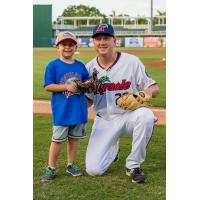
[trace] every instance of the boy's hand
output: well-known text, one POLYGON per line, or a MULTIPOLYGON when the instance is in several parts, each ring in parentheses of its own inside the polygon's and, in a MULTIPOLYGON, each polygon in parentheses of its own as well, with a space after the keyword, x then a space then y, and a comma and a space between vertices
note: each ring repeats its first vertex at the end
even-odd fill
POLYGON ((66 85, 66 90, 70 92, 76 92, 77 90, 77 85, 72 83, 68 83, 64 84, 66 85))

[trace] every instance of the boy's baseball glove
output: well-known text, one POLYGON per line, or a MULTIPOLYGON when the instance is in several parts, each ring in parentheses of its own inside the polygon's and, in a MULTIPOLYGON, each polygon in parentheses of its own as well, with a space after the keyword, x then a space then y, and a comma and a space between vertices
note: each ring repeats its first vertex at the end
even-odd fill
POLYGON ((90 93, 94 92, 94 94, 97 90, 97 70, 94 68, 93 70, 92 77, 88 80, 84 82, 82 82, 79 80, 76 81, 77 86, 79 91, 82 93, 90 93))
POLYGON ((147 106, 149 104, 146 102, 149 102, 151 98, 150 95, 149 95, 143 91, 142 91, 135 93, 131 93, 125 94, 118 98, 117 101, 117 105, 121 108, 127 110, 127 109, 132 110, 136 110, 138 108, 147 106))

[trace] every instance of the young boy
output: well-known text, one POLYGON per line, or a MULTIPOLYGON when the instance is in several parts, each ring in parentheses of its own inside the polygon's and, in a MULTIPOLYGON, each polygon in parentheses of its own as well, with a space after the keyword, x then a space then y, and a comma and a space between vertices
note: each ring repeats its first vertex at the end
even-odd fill
POLYGON ((62 147, 62 143, 68 138, 67 153, 67 159, 68 163, 66 167, 67 172, 74 176, 81 176, 82 173, 78 166, 75 165, 76 156, 79 143, 79 139, 86 137, 87 109, 87 105, 86 101, 85 96, 78 91, 75 81, 79 79, 79 80, 84 81, 88 79, 89 75, 83 63, 79 61, 73 59, 73 55, 77 48, 77 41, 76 36, 69 32, 60 32, 56 40, 56 46, 59 52, 60 57, 52 61, 47 65, 45 73, 44 82, 44 87, 46 91, 52 92, 51 104, 53 120, 53 130, 52 141, 50 146, 49 155, 48 167, 46 169, 44 174, 41 179, 44 182, 50 181, 54 179, 55 175, 56 163, 57 159, 62 147))

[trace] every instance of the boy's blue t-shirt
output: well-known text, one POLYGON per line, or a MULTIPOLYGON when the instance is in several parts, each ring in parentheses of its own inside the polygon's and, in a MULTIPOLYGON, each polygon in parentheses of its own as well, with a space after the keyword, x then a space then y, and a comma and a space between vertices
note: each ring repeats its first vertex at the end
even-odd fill
MULTIPOLYGON (((86 99, 84 94, 77 93, 63 92, 52 92, 51 105, 52 112, 53 118, 53 125, 58 126, 76 125, 86 123, 88 114, 87 105, 86 99)), ((50 62, 47 66, 45 71, 44 82, 44 87, 50 84, 63 84, 68 82, 71 83, 75 83, 74 81, 78 79, 84 81, 88 79, 89 75, 86 69, 84 64, 79 61, 75 60, 73 64, 68 64, 59 59, 57 59, 50 62)))

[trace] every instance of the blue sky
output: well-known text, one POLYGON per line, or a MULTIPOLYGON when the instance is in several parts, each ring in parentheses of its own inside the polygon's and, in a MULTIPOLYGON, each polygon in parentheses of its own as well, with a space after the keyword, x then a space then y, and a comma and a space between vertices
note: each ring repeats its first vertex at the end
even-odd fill
MULTIPOLYGON (((150 6, 151 0, 113 0, 113 3, 109 3, 113 5, 109 7, 108 3, 108 0, 59 0, 33 0, 33 4, 52 4, 53 6, 53 20, 55 20, 58 16, 62 14, 62 12, 67 6, 72 5, 77 5, 82 4, 90 6, 90 7, 93 6, 100 10, 100 12, 105 14, 107 15, 112 14, 113 9, 115 11, 117 15, 120 14, 128 14, 133 17, 138 15, 143 16, 149 17, 150 15, 150 6)), ((156 15, 158 10, 162 11, 166 11, 166 0, 153 0, 153 14, 156 15)))

